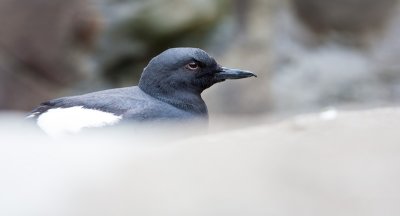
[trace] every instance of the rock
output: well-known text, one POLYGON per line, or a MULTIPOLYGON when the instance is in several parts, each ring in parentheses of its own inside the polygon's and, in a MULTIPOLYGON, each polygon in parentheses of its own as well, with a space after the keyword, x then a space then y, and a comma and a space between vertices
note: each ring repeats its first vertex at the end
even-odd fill
POLYGON ((221 13, 228 3, 224 0, 213 1, 209 0, 203 1, 170 1, 168 2, 156 0, 146 1, 108 1, 103 1, 102 13, 105 15, 107 25, 100 44, 96 57, 101 73, 114 85, 136 84, 143 69, 151 58, 168 48, 173 47, 185 46, 196 47, 205 47, 208 41, 212 39, 213 32, 221 22, 222 18, 228 14, 227 12, 221 13))
POLYGON ((321 33, 333 31, 338 31, 342 33, 353 33, 357 34, 382 29, 387 21, 393 13, 398 3, 398 0, 383 0, 379 1, 369 0, 338 0, 334 1, 324 0, 291 0, 294 10, 301 20, 314 31, 321 33))
POLYGON ((130 127, 101 131, 79 136, 68 137, 58 140, 50 139, 27 125, 15 122, 0 115, 0 130, 5 131, 0 146, 0 185, 1 215, 98 215, 182 215, 267 215, 273 213, 280 215, 307 215, 311 212, 316 215, 381 215, 386 212, 395 215, 399 215, 400 171, 397 166, 400 162, 399 132, 400 126, 400 108, 387 108, 374 110, 354 111, 329 110, 322 113, 305 115, 272 124, 266 123, 229 131, 199 135, 178 140, 145 141, 147 136, 155 137, 151 133, 143 136, 140 143, 130 127))
POLYGON ((391 0, 378 2, 366 1, 361 2, 357 0, 335 2, 335 7, 324 1, 300 0, 293 3, 293 8, 284 4, 277 16, 273 47, 273 57, 271 79, 271 95, 274 113, 298 113, 316 110, 329 106, 375 106, 381 104, 391 104, 400 101, 399 84, 400 77, 398 72, 399 64, 395 60, 400 54, 396 35, 400 29, 398 11, 400 11, 400 5, 391 0), (370 25, 367 19, 377 16, 375 21, 380 23, 379 27, 374 25, 370 25), (369 17, 362 20, 368 10, 377 10, 369 17), (306 12, 313 9, 313 13, 306 12), (359 8, 366 8, 365 11, 359 8))
POLYGON ((98 27, 96 11, 85 1, 74 0, 70 1, 54 0, 30 0, 10 1, 0 1, 0 105, 0 109, 10 109, 29 110, 40 102, 56 96, 63 90, 85 75, 85 71, 81 67, 82 58, 92 44, 96 36, 98 27), (80 58, 75 57, 80 54, 80 58))

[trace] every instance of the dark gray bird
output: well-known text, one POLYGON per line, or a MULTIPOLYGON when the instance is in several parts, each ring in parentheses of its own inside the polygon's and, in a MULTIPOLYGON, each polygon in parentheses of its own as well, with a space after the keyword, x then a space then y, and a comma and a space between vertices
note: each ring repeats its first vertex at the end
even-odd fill
POLYGON ((203 50, 196 48, 173 48, 165 51, 152 59, 142 73, 138 86, 106 90, 77 96, 65 97, 44 102, 40 106, 33 110, 28 118, 34 118, 42 129, 49 134, 54 135, 67 132, 76 132, 84 128, 99 127, 115 124, 123 120, 144 121, 208 119, 207 107, 201 96, 202 92, 214 84, 229 79, 239 79, 257 75, 247 71, 222 67, 210 56, 203 50))

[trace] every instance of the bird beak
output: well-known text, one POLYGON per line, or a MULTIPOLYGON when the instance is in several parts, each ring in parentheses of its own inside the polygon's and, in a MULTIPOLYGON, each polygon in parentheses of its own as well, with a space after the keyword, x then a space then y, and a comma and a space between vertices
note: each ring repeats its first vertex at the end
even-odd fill
POLYGON ((220 69, 216 74, 215 72, 215 77, 218 79, 224 79, 222 80, 229 79, 240 79, 255 76, 253 77, 257 77, 258 76, 249 71, 242 70, 238 69, 232 69, 224 67, 220 67, 220 69))

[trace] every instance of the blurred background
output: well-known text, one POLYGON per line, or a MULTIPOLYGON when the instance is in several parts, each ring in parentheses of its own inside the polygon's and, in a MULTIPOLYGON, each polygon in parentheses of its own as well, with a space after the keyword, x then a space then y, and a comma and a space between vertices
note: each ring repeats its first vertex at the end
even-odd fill
POLYGON ((259 78, 227 82, 214 86, 203 94, 212 115, 258 116, 263 115, 288 115, 319 110, 328 107, 372 107, 398 104, 400 100, 400 19, 400 3, 396 0, 283 0, 166 0, 1 0, 0 8, 0 110, 29 111, 41 102, 52 98, 116 87, 136 85, 143 68, 151 58, 167 48, 183 46, 200 47, 214 56, 222 65, 250 70, 258 74, 259 78))
POLYGON ((398 105, 400 100, 400 4, 398 0, 155 0, 0 0, 0 215, 12 216, 51 215, 108 215, 305 215, 349 216, 360 215, 400 215, 400 107, 361 111, 366 108, 398 105), (178 46, 200 47, 214 56, 221 65, 254 71, 259 77, 217 84, 202 93, 210 112, 210 121, 216 119, 224 127, 235 121, 250 127, 219 133, 212 130, 203 135, 191 135, 188 127, 174 131, 170 126, 162 135, 151 128, 145 133, 131 126, 90 132, 59 139, 51 139, 17 115, 8 115, 8 111, 27 112, 47 99, 118 87, 136 85, 143 68, 151 58, 167 48, 178 46), (284 117, 297 115, 275 124, 262 122, 264 117, 284 117), (177 136, 180 140, 167 139, 164 135, 177 136), (322 111, 326 112, 309 115, 296 114, 322 111), (341 109, 357 109, 354 113, 341 109), (332 107, 341 110, 338 114, 332 107))

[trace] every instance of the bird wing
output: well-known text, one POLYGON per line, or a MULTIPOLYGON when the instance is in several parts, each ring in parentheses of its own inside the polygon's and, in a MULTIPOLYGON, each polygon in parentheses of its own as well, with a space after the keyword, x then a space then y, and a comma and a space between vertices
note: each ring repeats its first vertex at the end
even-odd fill
POLYGON ((131 97, 129 93, 133 93, 134 89, 123 88, 98 92, 77 96, 60 98, 48 101, 43 103, 38 107, 32 111, 28 118, 34 118, 40 128, 50 135, 57 136, 68 133, 74 133, 86 128, 101 127, 115 124, 122 120, 124 112, 132 108, 132 105, 139 104, 134 102, 136 99, 131 97))

